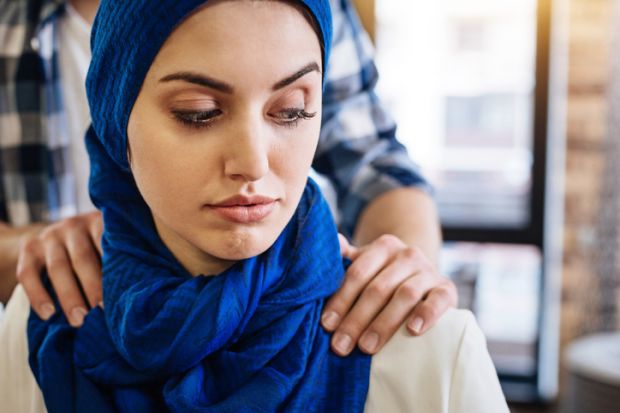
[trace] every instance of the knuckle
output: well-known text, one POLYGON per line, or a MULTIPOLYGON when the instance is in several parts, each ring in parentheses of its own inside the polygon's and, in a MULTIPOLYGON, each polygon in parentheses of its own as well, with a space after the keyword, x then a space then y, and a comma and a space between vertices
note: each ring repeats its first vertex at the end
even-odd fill
POLYGON ((438 299, 444 301, 448 301, 451 299, 451 295, 447 290, 447 289, 443 287, 439 287, 434 290, 433 290, 432 294, 438 299))
POLYGON ((37 250, 38 243, 38 239, 31 235, 30 235, 23 237, 20 246, 20 254, 35 254, 37 250))
POLYGON ((336 294, 332 296, 327 304, 325 305, 324 312, 331 311, 335 312, 338 316, 338 325, 340 325, 342 321, 346 316, 352 307, 355 301, 356 293, 349 291, 345 291, 339 290, 336 294))
POLYGON ((72 232, 79 229, 83 227, 82 216, 72 216, 64 219, 49 226, 41 235, 59 237, 68 232, 72 232))
POLYGON ((348 281, 355 284, 359 284, 365 282, 366 276, 365 278, 365 273, 360 267, 356 266, 352 266, 347 270, 346 275, 346 280, 344 281, 348 281))
POLYGON ((458 302, 458 293, 454 284, 450 280, 444 287, 439 289, 438 293, 441 299, 446 300, 451 306, 456 306, 458 302))
POLYGON ((82 222, 81 217, 77 216, 73 217, 71 217, 64 220, 59 223, 61 227, 65 230, 72 231, 77 229, 81 227, 82 226, 82 222))
POLYGON ((67 269, 67 263, 65 259, 56 257, 52 257, 47 261, 46 266, 48 270, 50 278, 54 278, 56 274, 63 271, 67 269))
POLYGON ((434 306, 427 303, 423 303, 422 307, 420 312, 425 316, 423 318, 426 320, 433 320, 437 318, 439 314, 439 309, 434 306))
POLYGON ((399 257, 409 262, 413 262, 418 258, 419 254, 417 250, 413 247, 406 247, 399 252, 399 257))
POLYGON ((99 211, 94 211, 92 212, 87 214, 85 217, 86 220, 89 225, 99 224, 100 221, 101 223, 101 212, 99 211))
POLYGON ((422 294, 419 289, 408 283, 404 283, 406 284, 401 285, 398 290, 396 294, 404 301, 417 303, 421 298, 422 294))
POLYGON ((377 238, 376 243, 381 246, 385 248, 390 249, 394 247, 398 242, 398 238, 391 234, 384 234, 377 238))
POLYGON ((366 294, 371 298, 383 300, 391 293, 389 286, 385 283, 377 282, 372 282, 366 289, 366 294))
POLYGON ((58 224, 53 224, 42 231, 39 236, 40 241, 45 244, 47 243, 54 242, 57 240, 60 233, 60 228, 58 224))
POLYGON ((77 262, 89 262, 92 257, 92 250, 87 245, 81 244, 74 247, 70 253, 72 261, 77 262))

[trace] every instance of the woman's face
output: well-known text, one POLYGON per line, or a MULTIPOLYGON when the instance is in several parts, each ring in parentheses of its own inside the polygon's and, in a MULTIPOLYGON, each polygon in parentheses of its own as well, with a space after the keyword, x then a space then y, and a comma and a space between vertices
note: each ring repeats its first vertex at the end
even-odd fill
POLYGON ((129 119, 128 132, 131 168, 140 192, 151 210, 160 237, 185 268, 194 275, 218 273, 237 260, 260 254, 271 246, 294 213, 303 190, 319 136, 322 87, 321 82, 321 51, 317 35, 299 10, 285 3, 269 1, 212 1, 185 20, 169 37, 157 56, 146 77, 129 119))

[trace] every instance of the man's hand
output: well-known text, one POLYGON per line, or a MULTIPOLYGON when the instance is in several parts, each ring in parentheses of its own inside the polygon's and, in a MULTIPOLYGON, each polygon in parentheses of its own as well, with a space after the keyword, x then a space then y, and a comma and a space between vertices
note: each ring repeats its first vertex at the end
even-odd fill
POLYGON ((421 335, 430 328, 448 308, 457 306, 457 293, 455 285, 448 279, 439 274, 430 260, 426 258, 420 249, 408 246, 398 238, 392 235, 384 235, 369 244, 359 248, 350 245, 346 238, 340 235, 340 240, 342 255, 353 261, 346 273, 343 285, 328 301, 323 312, 322 323, 326 330, 335 332, 332 338, 332 347, 338 355, 349 355, 357 342, 362 351, 374 355, 395 333, 407 318, 407 329, 414 335, 421 335))
POLYGON ((102 303, 102 290, 100 258, 101 254, 101 237, 103 226, 100 212, 95 211, 66 219, 50 225, 37 234, 25 236, 22 240, 17 267, 17 280, 22 284, 34 311, 43 319, 47 319, 53 315, 56 310, 50 297, 43 286, 40 275, 42 270, 46 269, 63 311, 72 326, 80 326, 89 309, 102 303))

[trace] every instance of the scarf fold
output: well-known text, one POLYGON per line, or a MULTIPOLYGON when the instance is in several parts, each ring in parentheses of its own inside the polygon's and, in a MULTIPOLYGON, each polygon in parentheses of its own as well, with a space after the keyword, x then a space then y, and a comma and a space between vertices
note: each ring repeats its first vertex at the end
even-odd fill
POLYGON ((157 235, 148 208, 138 193, 130 173, 117 167, 91 128, 86 139, 93 162, 93 198, 104 214, 103 260, 105 309, 92 309, 80 329, 71 328, 60 312, 46 322, 31 313, 28 328, 31 366, 44 395, 49 412, 277 412, 347 412, 362 411, 367 393, 370 358, 358 352, 341 359, 329 350, 329 336, 320 326, 320 314, 325 300, 338 288, 344 273, 335 227, 328 207, 315 183, 309 180, 295 214, 273 246, 260 256, 241 261, 219 275, 191 277, 171 254, 157 235))

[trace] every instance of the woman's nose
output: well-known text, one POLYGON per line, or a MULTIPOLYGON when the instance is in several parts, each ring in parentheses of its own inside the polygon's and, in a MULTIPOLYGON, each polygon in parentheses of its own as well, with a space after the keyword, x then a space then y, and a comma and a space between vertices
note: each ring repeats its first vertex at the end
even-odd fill
POLYGON ((269 168, 269 144, 266 133, 258 122, 248 122, 235 129, 236 133, 232 137, 227 158, 225 162, 225 174, 233 179, 240 179, 251 182, 259 180, 268 174, 269 168))

